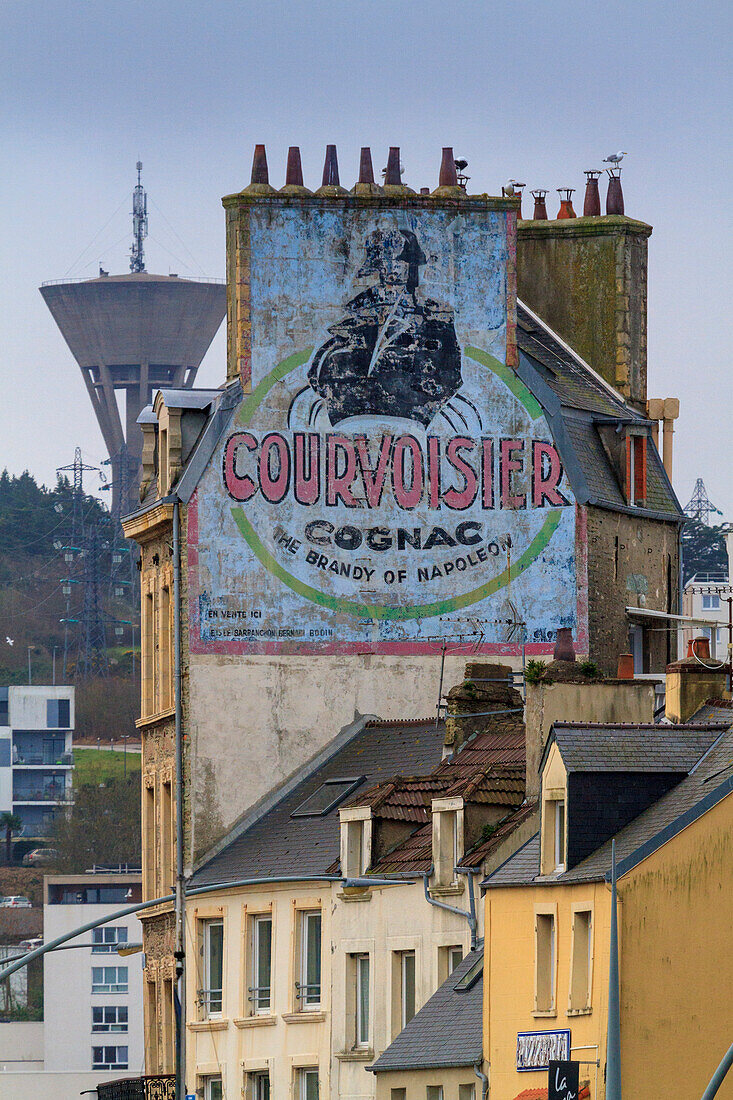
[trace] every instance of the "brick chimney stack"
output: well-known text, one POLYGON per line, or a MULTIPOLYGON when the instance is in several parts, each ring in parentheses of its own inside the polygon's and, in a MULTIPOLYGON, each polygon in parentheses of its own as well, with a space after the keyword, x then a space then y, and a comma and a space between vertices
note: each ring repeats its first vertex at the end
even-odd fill
POLYGON ((611 212, 620 200, 614 199, 606 216, 600 216, 600 200, 594 196, 599 181, 592 181, 588 172, 583 217, 574 218, 564 200, 558 219, 546 220, 543 191, 535 191, 535 218, 519 223, 517 243, 518 297, 554 330, 626 399, 645 415, 647 400, 647 241, 652 232, 651 226, 611 212))
POLYGON ((450 690, 447 695, 446 729, 444 747, 444 756, 457 752, 461 746, 471 735, 484 730, 494 723, 504 720, 508 722, 521 718, 523 703, 520 693, 514 688, 511 667, 503 664, 483 662, 470 662, 466 665, 464 681, 450 690))
POLYGON ((666 673, 665 717, 672 723, 686 723, 699 707, 710 700, 723 697, 727 687, 728 671, 726 666, 720 667, 721 662, 710 660, 709 638, 701 636, 691 640, 688 644, 688 651, 686 657, 667 666, 666 673))

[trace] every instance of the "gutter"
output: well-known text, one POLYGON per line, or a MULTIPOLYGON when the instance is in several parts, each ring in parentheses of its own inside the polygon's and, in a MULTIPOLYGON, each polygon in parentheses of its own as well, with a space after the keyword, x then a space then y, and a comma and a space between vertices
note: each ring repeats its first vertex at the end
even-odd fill
POLYGON ((431 864, 429 871, 423 875, 424 895, 427 902, 434 906, 462 917, 468 921, 471 937, 471 951, 475 950, 477 945, 477 922, 473 882, 474 869, 470 868, 457 867, 453 869, 458 873, 467 875, 469 894, 469 912, 432 898, 429 891, 429 880, 434 872, 434 864, 431 864))
POLYGON ((481 1070, 482 1063, 478 1060, 474 1065, 474 1071, 476 1076, 481 1082, 481 1094, 482 1100, 486 1100, 489 1094, 489 1080, 487 1075, 481 1070))
POLYGON ((185 1092, 186 995, 185 990, 185 901, 183 815, 183 743, 181 681, 180 538, 180 502, 176 496, 173 505, 173 567, 174 589, 174 691, 175 715, 176 829, 175 929, 175 948, 174 953, 179 1002, 176 1023, 175 1065, 176 1081, 176 1100, 184 1100, 185 1092))

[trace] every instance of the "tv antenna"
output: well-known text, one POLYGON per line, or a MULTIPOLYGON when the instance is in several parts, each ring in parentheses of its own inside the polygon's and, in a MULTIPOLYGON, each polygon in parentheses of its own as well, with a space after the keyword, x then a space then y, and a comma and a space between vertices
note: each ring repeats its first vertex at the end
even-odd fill
POLYGON ((130 251, 130 273, 141 273, 146 271, 145 267, 143 241, 148 236, 147 195, 142 186, 141 179, 142 162, 138 160, 136 164, 137 174, 137 183, 133 192, 133 241, 130 251))

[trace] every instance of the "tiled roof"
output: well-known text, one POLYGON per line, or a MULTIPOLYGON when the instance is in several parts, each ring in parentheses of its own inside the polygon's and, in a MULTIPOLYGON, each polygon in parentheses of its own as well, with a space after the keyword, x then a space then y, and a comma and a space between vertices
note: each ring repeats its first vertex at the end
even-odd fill
POLYGON ((538 804, 526 802, 501 822, 486 840, 482 841, 464 854, 460 862, 460 866, 473 867, 479 867, 483 865, 485 859, 498 849, 505 839, 538 810, 538 804))
POLYGON ((383 782, 403 770, 418 776, 430 772, 441 759, 444 731, 442 722, 436 730, 434 722, 418 722, 366 723, 351 740, 324 763, 313 770, 270 809, 197 871, 192 878, 192 885, 202 885, 248 877, 273 877, 283 874, 325 874, 339 856, 339 815, 336 808, 322 817, 291 817, 292 813, 328 779, 365 776, 365 783, 383 782))
POLYGON ((722 726, 697 724, 677 725, 660 724, 626 725, 554 723, 550 740, 556 742, 566 769, 570 772, 669 772, 686 774, 722 732, 722 726))
MULTIPOLYGON (((513 1100, 547 1100, 548 1096, 548 1089, 540 1087, 538 1088, 530 1088, 522 1090, 513 1100)), ((578 1100, 589 1100, 591 1094, 588 1085, 581 1087, 578 1096, 578 1100)))
POLYGON ((461 980, 482 956, 482 952, 473 951, 459 964, 447 980, 426 1003, 370 1068, 375 1073, 399 1070, 471 1066, 482 1059, 482 1014, 483 974, 466 990, 456 989, 461 980))
MULTIPOLYGON (((702 753, 696 765, 684 779, 615 835, 618 873, 622 875, 662 845, 717 802, 733 793, 733 727, 723 731, 718 726, 718 741, 702 753)), ((483 882, 487 888, 543 882, 571 883, 602 880, 609 876, 611 865, 611 839, 569 871, 546 879, 539 876, 540 860, 539 834, 538 833, 483 882)))

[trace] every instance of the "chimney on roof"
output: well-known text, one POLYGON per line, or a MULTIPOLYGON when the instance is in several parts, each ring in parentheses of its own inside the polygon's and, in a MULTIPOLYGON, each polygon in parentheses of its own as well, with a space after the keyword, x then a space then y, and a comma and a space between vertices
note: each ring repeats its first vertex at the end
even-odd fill
POLYGON ((265 144, 256 144, 254 151, 251 178, 251 184, 269 184, 269 178, 265 144))
POLYGON ((583 217, 595 217, 601 215, 601 205, 599 187, 600 170, 586 170, 586 187, 583 212, 583 217))
POLYGON ((624 202, 620 174, 621 169, 617 168, 608 170, 609 179, 606 202, 606 215, 624 215, 624 202))
POLYGON ((558 220, 574 218, 576 217, 572 204, 572 195, 575 189, 564 187, 557 189, 561 199, 561 203, 559 212, 557 216, 558 220))
POLYGON ((360 154, 360 163, 359 178, 358 182, 364 184, 375 184, 374 178, 371 151, 369 147, 362 147, 360 154))
POLYGON ((337 153, 336 145, 327 145, 322 178, 322 186, 334 186, 338 187, 340 185, 337 153))
POLYGON ((439 187, 449 186, 453 187, 458 186, 458 182, 457 171, 452 147, 443 147, 441 164, 439 176, 439 187))
POLYGON ((384 181, 385 185, 394 186, 400 186, 402 182, 400 167, 400 151, 399 147, 390 147, 388 157, 384 181))
POLYGON ((647 224, 622 217, 574 217, 567 207, 556 220, 547 221, 536 200, 534 220, 519 223, 517 239, 517 290, 519 298, 559 335, 626 400, 645 416, 647 397, 647 242, 652 230, 647 224))
POLYGON ((710 656, 709 639, 703 635, 688 642, 688 651, 685 658, 672 663, 666 667, 666 686, 665 717, 673 723, 686 723, 702 705, 711 700, 723 697, 727 687, 728 671, 726 666, 722 666, 720 661, 711 661, 710 656))
POLYGON ((546 201, 547 189, 536 189, 531 191, 534 201, 534 205, 533 220, 548 220, 546 201))
POLYGON ((521 696, 514 687, 511 666, 486 662, 470 662, 466 665, 464 682, 450 689, 447 695, 446 728, 443 757, 455 754, 470 736, 498 724, 512 725, 521 719, 523 704, 521 696))
POLYGON ((286 185, 297 186, 303 187, 303 179, 300 150, 299 147, 290 147, 288 151, 286 174, 286 185))

